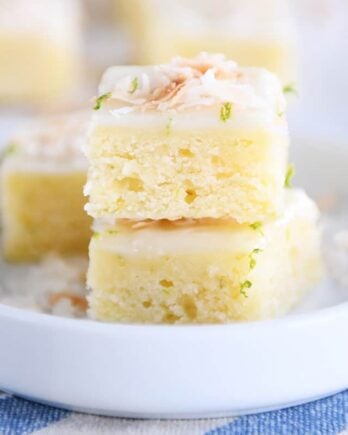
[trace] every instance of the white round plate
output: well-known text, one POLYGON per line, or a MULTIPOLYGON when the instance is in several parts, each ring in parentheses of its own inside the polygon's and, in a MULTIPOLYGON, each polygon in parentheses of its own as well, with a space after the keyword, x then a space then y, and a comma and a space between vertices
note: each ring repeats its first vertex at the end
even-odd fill
MULTIPOLYGON (((163 418, 225 416, 262 411, 298 404, 348 388, 348 290, 336 288, 333 281, 327 280, 304 301, 297 311, 283 318, 269 321, 221 325, 191 326, 167 326, 104 324, 86 320, 66 319, 0 305, 0 389, 42 402, 66 408, 113 416, 163 418)), ((294 147, 301 183, 313 193, 316 188, 346 192, 348 151, 344 148, 306 146, 305 151, 302 146, 294 147)))
POLYGON ((4 306, 0 306, 0 347, 2 351, 0 367, 0 388, 31 399, 70 409, 100 414, 129 417, 176 418, 223 416, 253 412, 287 406, 333 393, 348 387, 348 303, 307 314, 300 314, 272 321, 216 326, 160 326, 114 325, 71 319, 65 319, 4 306))

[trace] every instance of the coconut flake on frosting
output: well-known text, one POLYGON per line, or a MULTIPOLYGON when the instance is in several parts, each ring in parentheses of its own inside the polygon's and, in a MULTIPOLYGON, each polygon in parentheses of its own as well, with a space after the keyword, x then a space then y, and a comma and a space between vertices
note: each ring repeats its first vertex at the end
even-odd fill
POLYGON ((112 104, 117 103, 116 107, 111 109, 111 113, 116 116, 135 111, 179 111, 199 107, 205 107, 228 102, 241 107, 254 108, 271 107, 274 112, 278 112, 284 109, 285 104, 281 89, 280 83, 274 75, 262 69, 248 68, 241 68, 235 61, 227 60, 223 54, 210 55, 204 52, 191 59, 176 57, 168 64, 139 68, 138 73, 132 73, 116 79, 110 72, 104 79, 101 85, 111 94, 106 104, 109 109, 112 104))

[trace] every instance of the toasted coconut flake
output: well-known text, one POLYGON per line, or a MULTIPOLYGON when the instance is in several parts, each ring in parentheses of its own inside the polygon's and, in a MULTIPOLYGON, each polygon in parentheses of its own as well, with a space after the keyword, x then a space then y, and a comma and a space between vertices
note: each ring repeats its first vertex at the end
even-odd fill
POLYGON ((86 297, 72 293, 72 292, 65 291, 61 291, 61 292, 54 293, 49 296, 49 300, 48 301, 50 306, 54 306, 61 302, 63 300, 68 300, 72 307, 82 312, 86 312, 88 307, 86 297))
POLYGON ((262 107, 265 103, 265 98, 257 94, 254 87, 241 68, 235 62, 227 60, 223 54, 210 55, 203 53, 192 59, 178 57, 174 58, 169 64, 155 66, 147 73, 143 72, 136 76, 138 87, 133 93, 128 92, 135 78, 133 74, 119 79, 111 90, 113 100, 125 105, 110 111, 113 115, 118 116, 134 111, 147 111, 151 110, 164 111, 179 111, 194 107, 202 107, 227 102, 246 107, 262 107))

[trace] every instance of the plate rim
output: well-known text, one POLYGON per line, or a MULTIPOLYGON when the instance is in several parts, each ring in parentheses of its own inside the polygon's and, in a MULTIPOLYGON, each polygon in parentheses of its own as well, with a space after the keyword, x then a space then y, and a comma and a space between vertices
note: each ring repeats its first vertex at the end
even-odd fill
POLYGON ((125 329, 129 328, 133 331, 140 330, 153 330, 160 331, 165 330, 176 331, 195 331, 200 330, 219 331, 222 329, 233 329, 246 331, 263 328, 271 328, 279 326, 288 327, 304 322, 318 321, 333 317, 346 311, 348 316, 348 300, 334 305, 320 308, 309 312, 289 314, 276 318, 270 319, 240 322, 233 322, 221 324, 171 324, 137 323, 103 322, 88 318, 75 318, 63 317, 51 314, 33 311, 0 303, 0 319, 6 318, 12 321, 25 321, 29 323, 42 323, 48 326, 55 326, 63 327, 67 329, 94 329, 100 332, 110 332, 117 329, 125 329))

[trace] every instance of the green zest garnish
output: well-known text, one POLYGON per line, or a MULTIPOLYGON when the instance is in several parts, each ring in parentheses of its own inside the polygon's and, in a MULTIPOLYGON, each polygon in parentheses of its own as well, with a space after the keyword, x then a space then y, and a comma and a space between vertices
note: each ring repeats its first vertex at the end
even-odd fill
POLYGON ((244 281, 240 286, 240 292, 243 296, 247 298, 248 296, 246 292, 246 289, 248 289, 252 287, 252 282, 248 280, 244 281))
MULTIPOLYGON (((115 230, 107 230, 104 234, 112 236, 112 235, 116 235, 118 232, 115 230)), ((103 234, 99 232, 95 232, 92 236, 92 238, 97 239, 99 239, 102 235, 103 234)))
POLYGON ((101 104, 105 101, 111 97, 112 93, 110 92, 109 92, 102 95, 97 98, 96 97, 95 105, 93 109, 94 110, 99 110, 101 108, 101 104))
POLYGON ((284 183, 284 187, 287 188, 291 188, 292 186, 292 180, 295 174, 295 170, 294 165, 290 164, 289 163, 287 170, 284 183))
POLYGON ((288 84, 283 87, 283 93, 286 94, 298 95, 298 92, 294 84, 288 84))
POLYGON ((232 113, 232 105, 230 102, 226 102, 221 106, 220 113, 220 118, 222 122, 226 122, 231 117, 232 113))
POLYGON ((19 151, 19 148, 17 144, 13 142, 11 143, 9 143, 9 144, 4 150, 1 156, 1 160, 2 159, 15 154, 19 151))
POLYGON ((134 77, 134 78, 131 83, 130 88, 128 92, 131 94, 132 94, 137 90, 139 86, 139 82, 137 77, 134 77))
POLYGON ((169 118, 165 126, 165 131, 167 136, 171 134, 172 126, 172 120, 173 122, 172 118, 169 118))
POLYGON ((108 229, 107 234, 112 236, 113 235, 114 235, 118 234, 118 231, 116 230, 109 230, 108 229))
POLYGON ((262 227, 262 223, 258 221, 256 222, 255 222, 249 225, 250 228, 256 231, 256 230, 260 230, 262 227))
POLYGON ((250 270, 253 270, 255 268, 256 264, 256 262, 255 255, 261 252, 262 252, 262 250, 258 248, 255 248, 249 255, 249 264, 250 270))

